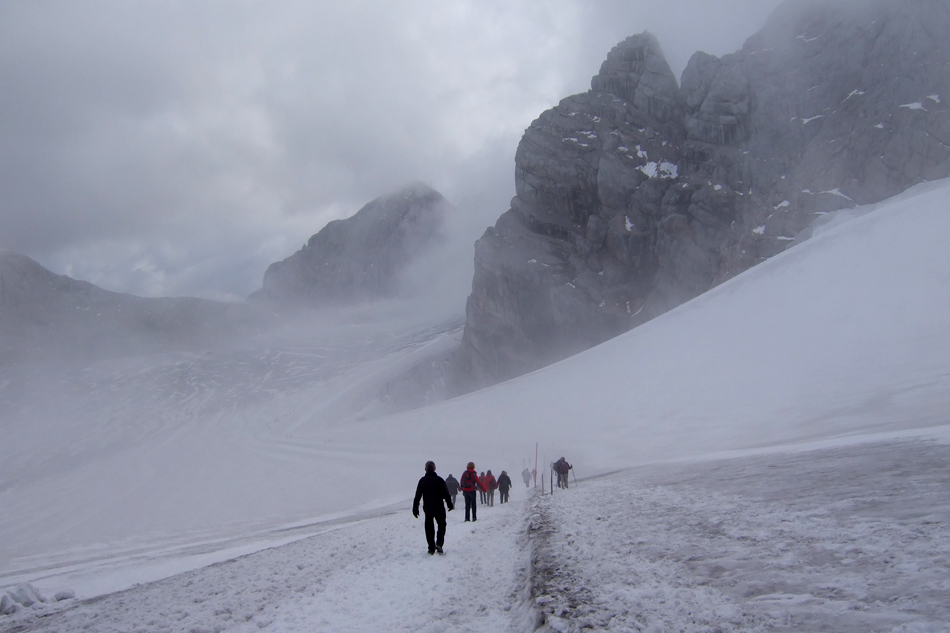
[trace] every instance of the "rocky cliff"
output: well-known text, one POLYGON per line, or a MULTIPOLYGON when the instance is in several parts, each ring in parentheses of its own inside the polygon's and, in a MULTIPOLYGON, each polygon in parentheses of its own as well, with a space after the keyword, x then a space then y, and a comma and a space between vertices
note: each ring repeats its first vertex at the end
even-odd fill
POLYGON ((250 297, 255 300, 265 300, 287 305, 318 305, 347 303, 361 300, 393 296, 398 292, 399 275, 412 260, 434 244, 440 237, 441 229, 450 205, 440 193, 418 182, 393 194, 373 200, 348 219, 330 222, 301 249, 285 260, 273 264, 266 270, 262 289, 250 297))
POLYGON ((462 344, 453 361, 456 391, 466 391, 516 376, 601 342, 678 305, 784 249, 795 236, 823 213, 887 198, 918 182, 950 176, 950 4, 944 0, 870 0, 863 2, 790 2, 781 6, 764 27, 737 52, 720 58, 699 52, 692 57, 678 85, 654 37, 646 33, 630 37, 611 50, 587 92, 569 97, 541 115, 526 131, 516 153, 516 195, 509 208, 476 244, 475 271, 462 344))

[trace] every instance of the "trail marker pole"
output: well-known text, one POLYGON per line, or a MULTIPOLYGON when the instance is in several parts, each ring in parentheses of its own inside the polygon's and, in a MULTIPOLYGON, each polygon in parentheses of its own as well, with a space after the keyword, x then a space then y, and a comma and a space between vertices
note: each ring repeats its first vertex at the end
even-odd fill
POLYGON ((577 485, 576 474, 574 474, 574 470, 572 469, 571 468, 571 472, 574 479, 575 485, 575 486, 577 485))

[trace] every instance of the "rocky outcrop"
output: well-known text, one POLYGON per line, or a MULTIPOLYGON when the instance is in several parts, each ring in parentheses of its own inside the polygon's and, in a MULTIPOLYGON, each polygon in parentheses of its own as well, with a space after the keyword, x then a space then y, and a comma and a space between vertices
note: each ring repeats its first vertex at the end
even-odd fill
POLYGON ((510 207, 476 244, 475 271, 462 344, 452 363, 456 391, 465 391, 516 376, 591 346, 646 321, 783 250, 797 233, 826 212, 885 199, 918 182, 950 176, 950 4, 939 0, 869 0, 865 2, 795 2, 782 5, 765 26, 736 53, 719 58, 696 52, 677 84, 655 38, 645 32, 622 41, 609 54, 587 93, 571 96, 543 114, 527 129, 516 153, 516 195, 510 207))
POLYGON ((332 221, 310 239, 306 245, 287 259, 273 264, 266 270, 262 289, 252 295, 252 299, 292 305, 309 305, 343 304, 362 300, 394 296, 398 291, 399 275, 413 259, 435 244, 441 235, 441 229, 450 205, 440 193, 418 182, 393 194, 373 200, 348 219, 332 221))
POLYGON ((0 364, 37 360, 45 356, 90 358, 179 349, 202 349, 253 331, 267 322, 267 316, 253 307, 194 298, 146 298, 107 291, 93 284, 53 273, 25 255, 0 248, 0 364))

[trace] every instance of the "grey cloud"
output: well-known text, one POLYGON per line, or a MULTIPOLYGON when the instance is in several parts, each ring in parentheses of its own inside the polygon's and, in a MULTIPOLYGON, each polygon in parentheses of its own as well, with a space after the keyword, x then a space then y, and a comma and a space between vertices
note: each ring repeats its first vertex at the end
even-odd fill
MULTIPOLYGON (((610 46, 627 35, 649 28, 659 37, 677 73, 697 47, 719 54, 732 50, 762 24, 774 3, 759 0, 646 2, 551 0, 518 3, 421 1, 328 3, 106 2, 58 3, 0 1, 0 246, 22 251, 54 270, 117 290, 149 295, 183 294, 239 299, 258 287, 266 265, 291 253, 329 220, 350 215, 370 200, 416 179, 432 184, 464 211, 458 241, 474 239, 503 212, 513 191, 513 150, 529 121, 569 93, 585 90, 610 46)), ((471 257, 458 265, 461 280, 471 266, 471 257)))

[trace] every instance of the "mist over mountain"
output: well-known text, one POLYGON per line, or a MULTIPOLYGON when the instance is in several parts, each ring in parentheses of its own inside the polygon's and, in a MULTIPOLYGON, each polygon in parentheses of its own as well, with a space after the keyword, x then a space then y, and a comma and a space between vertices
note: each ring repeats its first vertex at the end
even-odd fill
POLYGON ((380 197, 367 204, 350 218, 332 221, 310 238, 306 245, 288 258, 269 266, 264 276, 263 288, 251 296, 251 300, 267 300, 280 304, 317 306, 349 303, 396 296, 399 290, 400 275, 415 260, 422 256, 446 236, 441 232, 447 215, 452 212, 452 207, 440 193, 422 183, 414 183, 392 194, 380 197))
POLYGON ((27 256, 8 250, 0 250, 0 363, 35 361, 50 357, 86 359, 160 351, 209 348, 231 343, 235 337, 242 336, 263 327, 269 318, 264 312, 248 306, 187 297, 147 298, 107 291, 91 283, 52 273, 27 256))
POLYGON ((453 362, 456 391, 467 391, 522 374, 596 344, 640 324, 784 250, 797 234, 825 213, 885 199, 919 182, 950 176, 950 4, 935 0, 786 3, 736 53, 719 58, 697 51, 677 83, 656 39, 648 33, 632 36, 613 48, 586 93, 569 96, 535 120, 524 134, 516 155, 516 195, 510 207, 476 244, 475 272, 462 345, 453 362))

